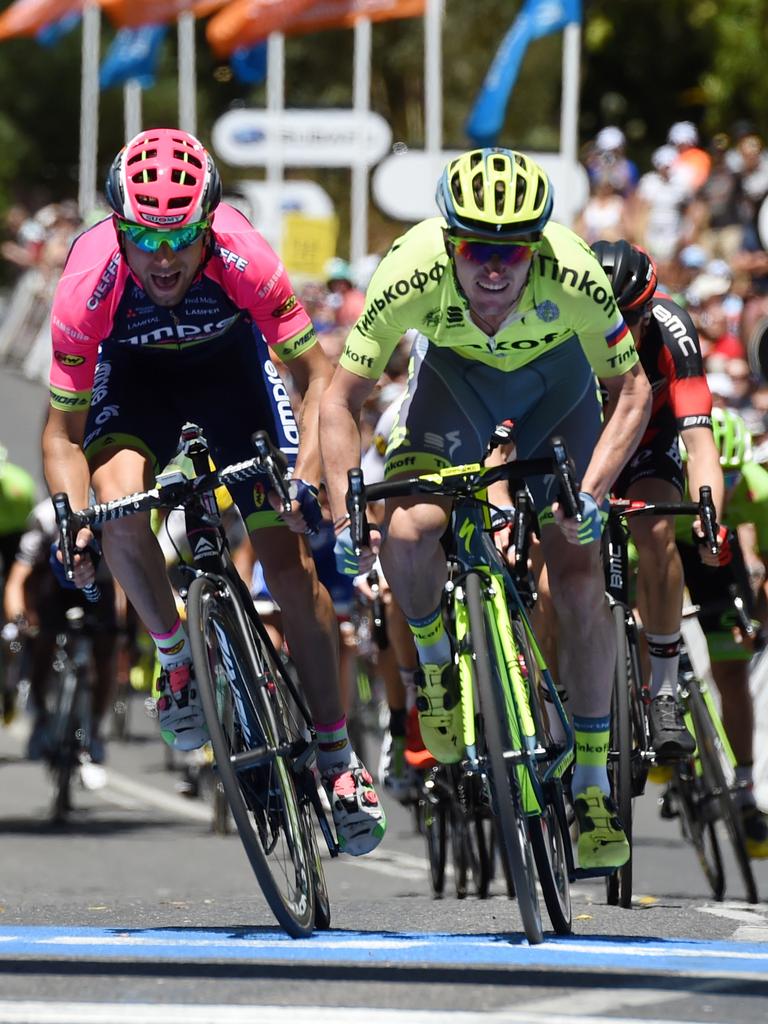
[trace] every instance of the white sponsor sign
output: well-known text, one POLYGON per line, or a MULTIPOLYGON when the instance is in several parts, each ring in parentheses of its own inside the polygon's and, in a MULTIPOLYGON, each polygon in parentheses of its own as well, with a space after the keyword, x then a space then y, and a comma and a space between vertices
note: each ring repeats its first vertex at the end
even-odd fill
POLYGON ((391 130, 384 118, 373 112, 358 112, 351 110, 317 110, 291 109, 280 112, 252 109, 230 110, 215 122, 212 132, 213 147, 220 158, 234 166, 261 167, 276 159, 289 166, 346 167, 361 163, 370 166, 382 158, 389 149, 392 137, 391 130))
MULTIPOLYGON (((375 202, 385 214, 399 220, 416 222, 439 214, 434 198, 437 183, 447 162, 461 154, 460 150, 431 153, 407 150, 389 156, 375 169, 372 179, 372 191, 375 202)), ((554 189, 553 219, 569 225, 586 202, 589 192, 588 176, 582 165, 567 160, 558 153, 536 153, 525 151, 540 164, 551 178, 554 189)))

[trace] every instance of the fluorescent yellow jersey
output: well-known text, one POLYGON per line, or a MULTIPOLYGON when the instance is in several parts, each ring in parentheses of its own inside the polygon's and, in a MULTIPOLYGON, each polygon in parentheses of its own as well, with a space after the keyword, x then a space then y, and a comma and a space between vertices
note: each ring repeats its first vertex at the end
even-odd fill
POLYGON ((436 346, 451 348, 460 356, 506 371, 514 371, 577 336, 592 369, 601 379, 623 374, 638 361, 634 343, 615 302, 607 277, 586 243, 563 225, 550 222, 543 231, 541 246, 536 250, 527 282, 520 299, 495 336, 488 336, 471 320, 469 306, 460 289, 443 240, 444 219, 438 217, 421 222, 397 239, 373 275, 366 296, 366 310, 350 333, 339 363, 346 369, 365 378, 378 379, 404 331, 414 327, 436 346))

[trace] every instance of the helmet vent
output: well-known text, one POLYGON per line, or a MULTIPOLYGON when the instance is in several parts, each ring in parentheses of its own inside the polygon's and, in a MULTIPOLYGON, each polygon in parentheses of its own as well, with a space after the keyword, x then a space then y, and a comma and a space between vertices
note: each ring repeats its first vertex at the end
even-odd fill
POLYGON ((137 195, 136 198, 137 203, 141 206, 146 206, 156 208, 160 205, 156 197, 144 195, 137 195))
POLYGON ((174 150, 173 155, 175 159, 185 163, 189 163, 196 167, 199 171, 203 169, 203 163, 197 156, 188 150, 174 150))
POLYGON ((174 183, 193 187, 197 182, 197 176, 185 170, 181 170, 174 168, 171 173, 171 179, 174 183))
POLYGON ((127 164, 128 166, 149 160, 155 159, 157 156, 157 149, 141 149, 132 156, 127 159, 127 164))
POLYGON ((190 198, 186 196, 179 197, 174 197, 169 200, 167 204, 169 209, 179 209, 188 207, 190 203, 190 198))
POLYGON ((481 169, 472 179, 472 184, 473 194, 477 204, 482 209, 485 205, 485 189, 484 176, 481 169))
POLYGON ((501 215, 504 209, 507 192, 506 182, 496 180, 494 187, 495 209, 496 215, 501 215))
POLYGON ((456 203, 461 206, 464 204, 463 191, 461 185, 460 175, 456 172, 451 179, 451 191, 456 203))

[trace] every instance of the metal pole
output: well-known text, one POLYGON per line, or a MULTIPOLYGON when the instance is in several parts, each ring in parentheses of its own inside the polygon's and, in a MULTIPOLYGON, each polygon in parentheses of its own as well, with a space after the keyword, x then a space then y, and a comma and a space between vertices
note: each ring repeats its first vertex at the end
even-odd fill
POLYGON ((82 34, 80 137, 78 203, 80 216, 85 220, 96 207, 96 186, 98 147, 100 34, 101 13, 100 7, 94 3, 88 3, 83 10, 82 34))
MULTIPOLYGON (((563 160, 570 166, 574 166, 578 161, 578 131, 580 76, 580 52, 581 26, 576 22, 565 27, 563 41, 560 149, 563 160)), ((565 223, 571 223, 578 210, 572 209, 570 214, 565 223)))
POLYGON ((192 12, 188 11, 179 15, 177 23, 178 59, 179 126, 184 130, 196 135, 197 131, 196 72, 195 29, 196 19, 192 12))
POLYGON ((438 153, 442 148, 442 21, 444 14, 444 0, 427 0, 424 19, 425 50, 424 54, 425 74, 425 148, 428 153, 438 153))
POLYGON ((285 106, 285 39, 282 33, 275 32, 269 35, 267 43, 267 69, 266 100, 269 138, 268 147, 268 159, 266 165, 266 179, 268 200, 264 221, 260 227, 264 235, 273 247, 279 250, 282 243, 282 191, 284 171, 281 130, 280 125, 285 106))
POLYGON ((142 130, 142 88, 138 80, 132 79, 124 83, 123 92, 124 114, 124 133, 126 143, 133 138, 142 130))
MULTIPOLYGON (((360 18, 355 22, 354 31, 353 94, 353 108, 358 117, 358 128, 362 140, 365 129, 366 116, 370 110, 370 81, 372 38, 372 29, 370 19, 360 18)), ((350 259, 353 263, 366 255, 368 247, 368 185, 369 169, 361 147, 360 155, 352 164, 351 199, 350 210, 350 259)))

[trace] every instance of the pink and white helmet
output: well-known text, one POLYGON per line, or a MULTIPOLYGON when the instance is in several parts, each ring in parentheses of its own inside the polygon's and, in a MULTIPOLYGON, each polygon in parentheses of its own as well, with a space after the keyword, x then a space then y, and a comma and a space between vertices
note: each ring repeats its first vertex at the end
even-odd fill
POLYGON ((115 157, 107 178, 105 192, 108 203, 119 217, 129 222, 158 229, 171 229, 202 221, 208 218, 221 200, 221 181, 213 160, 203 145, 192 135, 179 129, 159 128, 141 131, 115 157))

